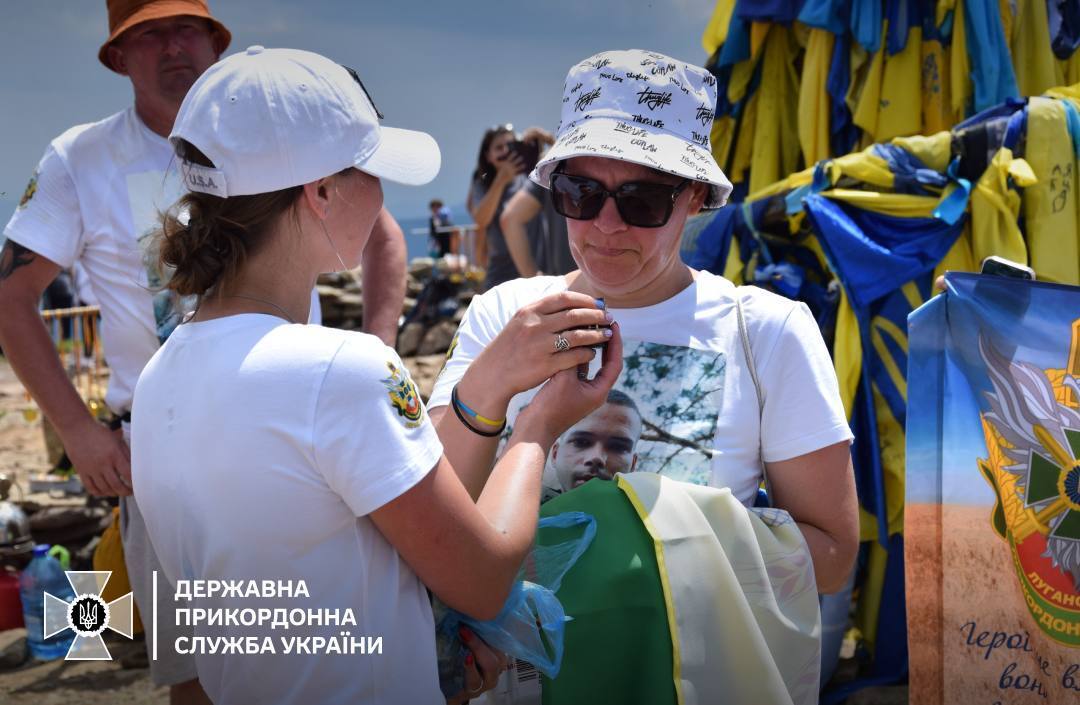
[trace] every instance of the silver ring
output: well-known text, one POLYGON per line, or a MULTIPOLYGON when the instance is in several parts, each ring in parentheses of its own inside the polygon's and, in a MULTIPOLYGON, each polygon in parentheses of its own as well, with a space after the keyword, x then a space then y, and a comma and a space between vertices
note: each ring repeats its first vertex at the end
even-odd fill
POLYGON ((566 351, 570 348, 570 344, 568 340, 560 334, 558 332, 555 336, 555 351, 558 352, 566 351))
POLYGON ((479 686, 475 690, 467 691, 466 695, 472 696, 476 695, 483 691, 485 683, 483 676, 481 674, 481 682, 479 686))

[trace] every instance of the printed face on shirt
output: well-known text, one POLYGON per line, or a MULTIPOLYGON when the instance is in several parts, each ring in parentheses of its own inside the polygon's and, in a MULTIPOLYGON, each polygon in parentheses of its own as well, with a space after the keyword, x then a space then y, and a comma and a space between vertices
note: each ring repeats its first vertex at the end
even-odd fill
MULTIPOLYGON (((707 192, 702 187, 684 189, 678 196, 671 216, 666 224, 657 228, 641 228, 627 225, 618 213, 614 199, 607 198, 598 216, 590 220, 566 219, 570 249, 575 261, 589 282, 597 292, 606 296, 636 297, 647 296, 650 289, 660 288, 674 269, 682 267, 679 250, 683 227, 688 216, 699 208, 707 192)), ((565 173, 596 179, 610 191, 627 182, 644 181, 676 185, 683 180, 679 177, 620 160, 597 157, 576 157, 566 161, 565 173)))
MULTIPOLYGON (((546 493, 556 495, 575 487, 575 471, 587 476, 582 481, 596 477, 611 478, 615 472, 654 472, 681 482, 709 485, 714 476, 715 446, 726 377, 726 359, 723 352, 633 340, 625 342, 623 370, 605 404, 560 436, 546 459, 543 482, 546 493), (602 442, 614 436, 630 440, 611 443, 602 442), (590 443, 600 437, 601 443, 590 443)), ((507 411, 507 427, 500 441, 496 456, 504 454, 519 414, 534 400, 535 389, 515 397, 507 411)), ((447 359, 456 358, 467 345, 455 337, 447 359)))
POLYGON ((583 484, 594 477, 609 480, 618 472, 628 473, 634 471, 637 460, 634 450, 642 430, 642 420, 639 412, 634 408, 608 402, 566 431, 554 445, 551 452, 553 465, 562 490, 567 491, 583 484))
POLYGON ((130 77, 137 93, 149 93, 161 100, 181 101, 197 78, 218 59, 219 53, 215 47, 214 34, 208 21, 201 17, 179 16, 141 22, 123 33, 114 45, 122 56, 122 72, 130 77))

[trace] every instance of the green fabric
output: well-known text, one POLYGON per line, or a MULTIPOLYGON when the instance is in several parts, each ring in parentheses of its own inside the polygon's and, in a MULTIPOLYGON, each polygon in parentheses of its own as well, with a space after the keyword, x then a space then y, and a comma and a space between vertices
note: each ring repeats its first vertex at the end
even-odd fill
MULTIPOLYGON (((614 481, 592 480, 579 488, 556 497, 541 507, 542 517, 570 511, 582 511, 595 517, 598 527, 594 542, 565 577, 557 594, 571 620, 566 624, 564 657, 557 679, 542 679, 543 705, 576 705, 582 703, 603 703, 675 705, 677 701, 672 672, 673 650, 654 544, 632 505, 614 481)), ((581 528, 540 530, 537 541, 543 546, 576 537, 581 528)))

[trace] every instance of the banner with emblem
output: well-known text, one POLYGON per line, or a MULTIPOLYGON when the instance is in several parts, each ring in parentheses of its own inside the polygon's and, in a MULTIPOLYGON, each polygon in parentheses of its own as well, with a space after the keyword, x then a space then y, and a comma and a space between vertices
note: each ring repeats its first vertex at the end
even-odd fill
POLYGON ((946 295, 935 297, 909 317, 909 379, 905 529, 906 592, 910 655, 910 699, 919 703, 1080 703, 1080 288, 994 276, 949 274, 946 295))

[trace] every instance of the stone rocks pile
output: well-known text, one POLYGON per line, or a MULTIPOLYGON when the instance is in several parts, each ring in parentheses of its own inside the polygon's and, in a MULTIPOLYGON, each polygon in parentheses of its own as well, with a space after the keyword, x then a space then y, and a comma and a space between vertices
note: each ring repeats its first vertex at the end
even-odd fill
POLYGON ((347 271, 335 273, 323 274, 316 283, 322 311, 323 325, 350 330, 361 330, 363 316, 363 301, 360 275, 358 271, 347 271))

